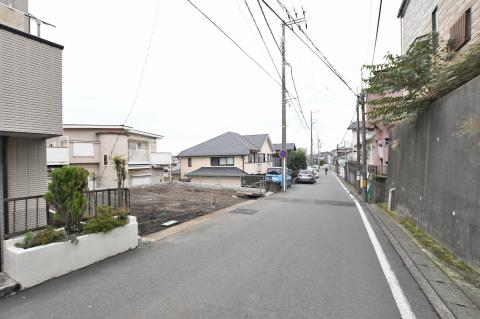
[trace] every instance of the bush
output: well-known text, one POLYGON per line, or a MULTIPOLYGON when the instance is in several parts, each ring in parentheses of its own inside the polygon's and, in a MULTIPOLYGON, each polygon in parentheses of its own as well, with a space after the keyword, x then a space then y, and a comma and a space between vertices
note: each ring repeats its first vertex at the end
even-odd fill
POLYGON ((97 216, 89 219, 84 226, 83 229, 85 233, 89 234, 101 232, 107 232, 119 227, 126 225, 128 222, 128 210, 124 209, 120 209, 116 210, 109 206, 97 206, 97 216))
POLYGON ((294 171, 301 169, 306 169, 307 167, 307 159, 306 152, 302 149, 298 149, 297 151, 293 152, 291 156, 288 159, 288 168, 289 168, 294 171))
POLYGON ((48 187, 48 191, 45 195, 46 202, 54 207, 65 225, 65 229, 68 234, 77 233, 81 232, 81 221, 87 206, 87 199, 85 194, 88 190, 88 177, 89 173, 85 169, 78 167, 72 167, 68 166, 56 169, 52 173, 52 180, 48 187))
POLYGON ((30 232, 26 233, 24 239, 23 243, 18 243, 14 246, 25 249, 48 244, 54 242, 58 242, 66 240, 67 238, 66 234, 64 230, 58 230, 52 227, 53 226, 49 226, 45 229, 34 233, 30 232))

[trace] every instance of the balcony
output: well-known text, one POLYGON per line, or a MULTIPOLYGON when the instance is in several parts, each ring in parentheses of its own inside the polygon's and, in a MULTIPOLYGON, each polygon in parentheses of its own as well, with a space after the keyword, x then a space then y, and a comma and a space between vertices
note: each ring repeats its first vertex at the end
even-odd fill
POLYGON ((129 150, 129 155, 128 164, 131 165, 149 165, 151 164, 150 159, 150 152, 146 150, 129 150))
POLYGON ((171 165, 172 161, 172 154, 167 152, 153 152, 155 153, 151 153, 151 164, 154 166, 171 165))
POLYGON ((0 131, 18 133, 35 137, 46 137, 59 136, 63 134, 62 121, 62 46, 37 37, 16 28, 2 24, 3 20, 0 20, 0 63, 1 67, 0 78, 0 131))
POLYGON ((68 165, 69 163, 69 148, 65 147, 47 147, 47 165, 50 166, 68 165))

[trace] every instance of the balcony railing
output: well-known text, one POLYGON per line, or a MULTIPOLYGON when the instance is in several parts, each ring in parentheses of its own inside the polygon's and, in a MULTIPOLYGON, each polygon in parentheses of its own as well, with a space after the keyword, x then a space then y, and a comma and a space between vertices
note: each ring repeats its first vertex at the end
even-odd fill
POLYGON ((150 159, 150 152, 149 152, 145 150, 138 150, 134 151, 130 150, 129 153, 129 164, 151 164, 150 159))
POLYGON ((69 148, 67 147, 48 147, 47 150, 47 165, 68 165, 69 163, 69 148))

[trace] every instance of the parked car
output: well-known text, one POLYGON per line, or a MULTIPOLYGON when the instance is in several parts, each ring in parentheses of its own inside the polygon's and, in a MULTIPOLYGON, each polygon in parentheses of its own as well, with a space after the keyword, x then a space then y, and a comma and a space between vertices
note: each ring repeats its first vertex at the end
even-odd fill
MULTIPOLYGON (((282 181, 283 181, 282 174, 282 168, 280 167, 272 167, 267 169, 267 174, 266 172, 265 180, 267 185, 272 185, 272 184, 277 186, 275 190, 280 190, 283 184, 282 181)), ((287 175, 287 187, 291 187, 292 183, 292 178, 290 170, 288 170, 287 175)))
POLYGON ((316 182, 316 178, 314 170, 308 169, 310 170, 300 170, 300 171, 297 178, 297 183, 308 183, 315 184, 316 182))

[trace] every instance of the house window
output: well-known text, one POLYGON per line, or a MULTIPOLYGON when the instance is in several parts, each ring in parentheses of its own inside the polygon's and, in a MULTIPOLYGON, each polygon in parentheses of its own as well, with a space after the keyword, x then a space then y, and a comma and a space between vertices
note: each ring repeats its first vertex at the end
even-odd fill
POLYGON ((434 33, 438 33, 438 7, 435 7, 435 8, 432 13, 432 32, 434 33))
POLYGON ((192 158, 188 158, 188 167, 192 167, 192 158))
POLYGON ((466 32, 465 30, 466 36, 466 41, 469 41, 471 38, 472 25, 471 8, 470 8, 466 11, 465 16, 466 16, 465 20, 466 25, 465 26, 466 32))
POLYGON ((108 155, 105 154, 103 158, 103 165, 106 166, 108 165, 108 155))
POLYGON ((471 36, 471 9, 468 9, 455 23, 451 28, 450 31, 451 46, 453 50, 459 50, 470 40, 471 36))
POLYGON ((211 160, 211 166, 233 166, 234 164, 234 158, 232 157, 212 157, 211 160))

